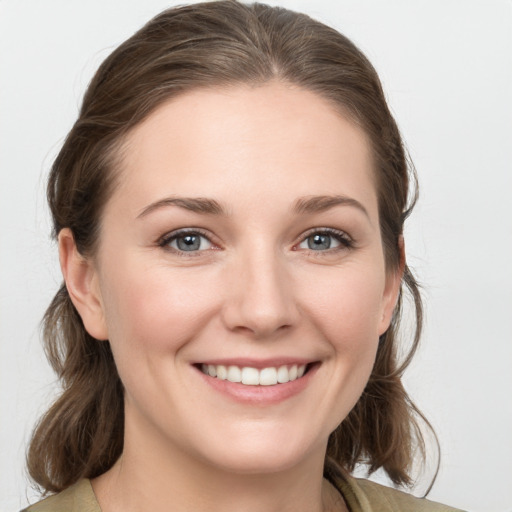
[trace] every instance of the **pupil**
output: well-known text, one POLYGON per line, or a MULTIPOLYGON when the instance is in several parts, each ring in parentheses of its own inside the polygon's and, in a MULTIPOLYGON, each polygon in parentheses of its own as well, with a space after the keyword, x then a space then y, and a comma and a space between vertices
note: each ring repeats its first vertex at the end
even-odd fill
POLYGON ((329 249, 331 244, 330 243, 330 235, 320 234, 316 234, 308 239, 308 247, 313 250, 329 249))
POLYGON ((177 245, 180 250, 187 251, 198 250, 200 246, 200 238, 196 235, 187 235, 177 239, 177 245))

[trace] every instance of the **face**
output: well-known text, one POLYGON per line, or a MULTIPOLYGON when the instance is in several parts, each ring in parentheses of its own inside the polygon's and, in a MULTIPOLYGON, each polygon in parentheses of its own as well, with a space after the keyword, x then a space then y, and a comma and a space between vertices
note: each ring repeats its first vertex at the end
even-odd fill
POLYGON ((400 275, 386 271, 379 226, 378 209, 369 144, 364 133, 314 93, 277 83, 254 88, 244 87, 190 92, 163 105, 129 135, 123 155, 118 186, 104 210, 98 251, 89 267, 89 307, 82 315, 87 329, 95 336, 109 339, 125 391, 127 448, 153 441, 163 450, 236 472, 266 472, 289 468, 317 455, 323 459, 329 433, 345 418, 361 394, 372 370, 380 334, 387 329, 398 291, 400 275))

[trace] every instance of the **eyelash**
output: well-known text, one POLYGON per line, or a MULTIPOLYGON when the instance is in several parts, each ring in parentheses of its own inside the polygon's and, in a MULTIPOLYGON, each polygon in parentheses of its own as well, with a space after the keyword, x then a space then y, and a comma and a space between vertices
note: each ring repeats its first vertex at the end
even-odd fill
MULTIPOLYGON (((297 246, 303 243, 314 235, 327 235, 333 238, 340 243, 340 246, 323 250, 317 250, 309 249, 309 252, 321 257, 330 254, 336 253, 340 251, 354 248, 354 242, 351 237, 344 232, 333 228, 314 228, 303 235, 300 241, 293 246, 293 250, 298 251, 297 246)), ((206 232, 200 229, 195 228, 193 229, 184 229, 172 232, 165 235, 158 240, 158 245, 165 250, 184 257, 197 257, 207 250, 184 251, 170 247, 170 244, 181 237, 187 236, 199 236, 204 238, 211 244, 215 246, 206 232)))
POLYGON ((296 246, 301 244, 314 235, 327 235, 333 238, 341 244, 337 247, 331 248, 322 251, 309 249, 309 252, 314 254, 316 256, 326 256, 344 250, 349 250, 354 248, 354 241, 348 234, 343 231, 332 228, 314 228, 303 235, 300 242, 294 246, 294 251, 296 246))
POLYGON ((193 251, 184 251, 170 247, 170 244, 174 241, 182 237, 187 236, 199 236, 205 238, 210 244, 215 245, 210 239, 209 235, 204 231, 200 229, 195 228, 193 229, 184 229, 172 232, 165 235, 158 240, 158 245, 165 250, 184 257, 196 257, 200 255, 205 250, 193 251))

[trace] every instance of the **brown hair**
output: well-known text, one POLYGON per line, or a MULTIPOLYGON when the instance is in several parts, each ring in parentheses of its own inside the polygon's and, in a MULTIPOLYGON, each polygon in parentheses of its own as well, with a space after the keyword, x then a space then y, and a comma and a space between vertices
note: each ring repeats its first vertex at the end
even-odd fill
MULTIPOLYGON (((80 254, 94 255, 103 208, 116 184, 116 164, 125 135, 165 101, 193 88, 245 84, 260 85, 272 80, 280 80, 319 94, 361 126, 368 135, 373 150, 381 232, 388 270, 398 270, 400 263, 400 240, 404 223, 417 197, 410 193, 410 176, 415 181, 414 171, 407 161, 399 131, 386 103, 377 73, 362 53, 344 35, 302 14, 260 4, 246 5, 233 0, 226 0, 170 9, 157 16, 114 51, 103 63, 92 80, 85 95, 79 116, 52 167, 48 185, 48 199, 53 219, 55 236, 65 227, 71 228, 80 254)), ((123 387, 117 372, 108 341, 99 341, 88 335, 63 283, 44 316, 44 339, 48 357, 62 384, 62 394, 36 426, 28 453, 28 467, 31 478, 47 491, 61 491, 81 478, 98 476, 110 468, 123 451, 123 387)), ((417 326, 404 361, 400 364, 397 349, 397 332, 402 309, 402 291, 389 329, 381 336, 375 365, 367 386, 357 404, 329 439, 324 474, 334 480, 340 468, 350 472, 360 463, 367 464, 370 473, 382 467, 396 484, 409 484, 411 467, 416 447, 424 454, 423 440, 417 422, 418 416, 424 419, 409 398, 400 380, 418 345, 422 319, 421 301, 417 283, 406 265, 402 284, 411 292, 416 312, 417 326)))

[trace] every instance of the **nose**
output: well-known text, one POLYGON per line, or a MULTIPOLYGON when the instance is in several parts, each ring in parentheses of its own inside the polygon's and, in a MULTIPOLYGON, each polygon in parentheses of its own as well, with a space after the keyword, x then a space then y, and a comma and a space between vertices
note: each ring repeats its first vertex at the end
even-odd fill
POLYGON ((231 331, 248 334, 255 339, 272 338, 292 328, 297 322, 300 316, 294 296, 292 281, 285 263, 277 258, 272 250, 243 257, 229 269, 230 278, 226 280, 229 284, 222 314, 224 324, 231 331))

